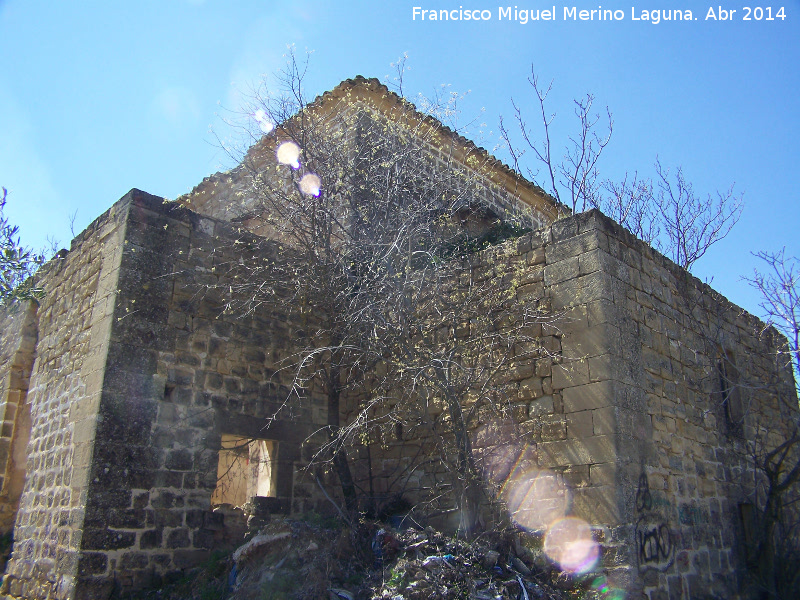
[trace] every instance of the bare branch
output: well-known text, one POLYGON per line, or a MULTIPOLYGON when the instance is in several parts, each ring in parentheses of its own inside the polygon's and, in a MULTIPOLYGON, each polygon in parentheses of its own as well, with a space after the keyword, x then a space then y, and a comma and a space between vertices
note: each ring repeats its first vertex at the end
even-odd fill
POLYGON ((800 381, 800 261, 795 257, 787 257, 784 248, 779 251, 771 253, 762 251, 753 255, 764 261, 768 268, 766 272, 755 270, 753 276, 743 278, 761 294, 761 301, 759 305, 764 312, 768 325, 775 326, 786 338, 788 343, 781 355, 791 364, 794 372, 796 387, 800 381))
POLYGON ((664 169, 657 159, 655 167, 658 178, 658 205, 665 239, 657 241, 656 247, 670 256, 675 263, 688 270, 704 255, 713 244, 725 238, 740 218, 743 208, 742 194, 735 195, 733 185, 725 192, 717 192, 716 200, 709 194, 704 201, 695 195, 691 183, 686 180, 680 167, 676 171, 673 184, 668 169, 664 169))

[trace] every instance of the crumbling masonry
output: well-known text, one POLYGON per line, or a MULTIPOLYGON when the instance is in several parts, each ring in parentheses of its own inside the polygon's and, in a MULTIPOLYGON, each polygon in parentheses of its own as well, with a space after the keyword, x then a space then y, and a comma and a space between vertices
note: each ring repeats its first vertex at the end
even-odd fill
MULTIPOLYGON (((228 186, 211 193, 199 188, 189 209, 133 189, 72 241, 71 249, 42 269, 40 279, 47 294, 39 301, 4 311, 0 341, 0 526, 15 537, 1 590, 7 598, 95 599, 143 587, 198 564, 231 535, 232 519, 212 508, 225 440, 263 439, 272 464, 266 494, 270 511, 300 513, 326 505, 304 470, 318 430, 327 424, 327 401, 310 393, 299 412, 265 425, 290 384, 275 367, 288 355, 298 324, 295 315, 258 308, 246 316, 222 313, 224 299, 214 291, 227 288, 231 264, 280 251, 280 245, 234 243, 246 237, 221 208, 228 186)), ((514 412, 540 469, 561 480, 571 490, 570 512, 591 524, 602 547, 599 569, 632 598, 736 597, 746 568, 748 536, 742 514, 751 503, 753 469, 748 443, 780 444, 799 417, 791 370, 775 365, 782 338, 596 211, 556 220, 530 186, 522 190, 506 184, 509 174, 500 167, 486 187, 507 206, 537 206, 539 230, 483 252, 476 273, 500 280, 512 270, 524 273, 515 293, 520 304, 543 298, 565 313, 556 332, 541 332, 560 359, 525 360, 508 371, 506 385, 513 393, 514 412)), ((381 451, 387 464, 412 452, 413 440, 394 441, 381 451)), ((358 79, 342 85, 369 95, 378 84, 358 79)), ((475 448, 487 442, 475 430, 475 448)))

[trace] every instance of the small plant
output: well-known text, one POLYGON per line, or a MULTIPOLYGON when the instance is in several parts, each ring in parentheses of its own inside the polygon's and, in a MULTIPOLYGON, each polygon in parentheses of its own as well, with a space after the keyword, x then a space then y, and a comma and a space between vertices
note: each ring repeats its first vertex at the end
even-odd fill
POLYGON ((287 573, 276 573, 272 579, 263 584, 261 600, 287 600, 297 588, 299 581, 294 577, 287 573))
POLYGON ((406 586, 407 574, 406 570, 398 564, 392 569, 390 579, 387 581, 387 585, 400 589, 402 589, 406 586))
POLYGON ((338 517, 329 515, 323 515, 313 510, 302 515, 301 520, 313 526, 325 529, 341 529, 344 524, 338 517))

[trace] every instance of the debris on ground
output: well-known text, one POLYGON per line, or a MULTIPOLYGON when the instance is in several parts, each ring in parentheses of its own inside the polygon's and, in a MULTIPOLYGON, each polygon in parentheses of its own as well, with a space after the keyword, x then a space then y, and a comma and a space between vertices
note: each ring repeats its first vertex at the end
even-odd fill
POLYGON ((221 561, 217 558, 212 575, 206 567, 194 570, 179 583, 136 597, 163 600, 446 600, 454 599, 489 600, 569 600, 600 597, 589 589, 589 578, 576 578, 560 572, 543 557, 534 537, 519 531, 487 534, 468 540, 444 534, 431 528, 394 529, 383 523, 363 522, 351 529, 336 523, 318 523, 288 519, 276 519, 265 526, 245 544, 221 561))

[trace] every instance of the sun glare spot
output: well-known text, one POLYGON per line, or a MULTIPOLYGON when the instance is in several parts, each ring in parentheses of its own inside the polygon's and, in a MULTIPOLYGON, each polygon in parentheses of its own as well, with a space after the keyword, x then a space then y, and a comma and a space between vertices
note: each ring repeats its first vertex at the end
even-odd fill
POLYGON ((603 600, 624 600, 625 594, 622 590, 616 589, 611 586, 605 576, 602 576, 595 579, 592 583, 592 588, 599 596, 603 600))
POLYGON ((547 556, 559 565, 562 570, 579 574, 585 573, 593 569, 599 559, 599 547, 592 537, 591 527, 584 521, 575 517, 567 517, 552 524, 545 535, 544 550, 547 556))
POLYGON ((565 516, 570 503, 571 496, 569 490, 558 475, 550 471, 530 469, 517 472, 512 472, 503 487, 503 494, 506 500, 511 517, 519 525, 531 531, 542 531, 547 529, 549 525, 565 516))
POLYGON ((296 143, 289 141, 281 143, 278 147, 276 154, 278 162, 282 164, 291 166, 294 169, 298 169, 300 165, 299 159, 301 151, 300 147, 296 143))
POLYGON ((267 134, 271 132, 274 128, 273 124, 267 117, 265 112, 261 108, 254 113, 254 118, 259 125, 262 132, 267 134))
POLYGON ((306 173, 299 182, 299 188, 302 193, 316 197, 320 196, 321 190, 321 180, 317 175, 310 173, 306 173))

